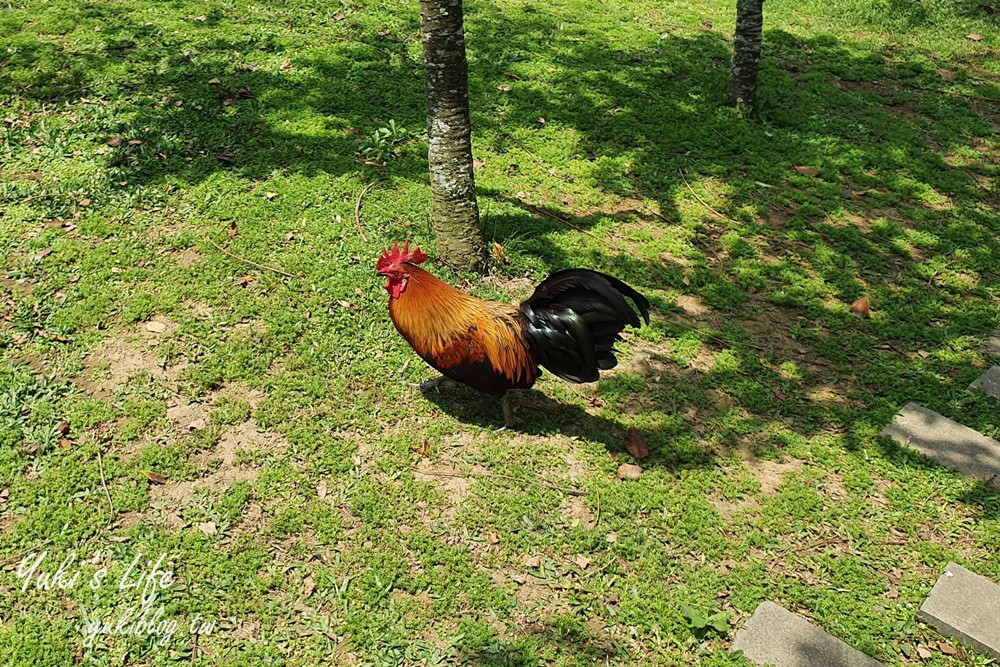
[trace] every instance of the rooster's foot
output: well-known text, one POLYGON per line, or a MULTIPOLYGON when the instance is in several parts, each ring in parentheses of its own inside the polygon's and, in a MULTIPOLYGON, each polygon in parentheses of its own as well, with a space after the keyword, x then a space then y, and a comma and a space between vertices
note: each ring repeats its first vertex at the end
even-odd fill
POLYGON ((515 426, 514 413, 511 403, 511 398, 510 394, 506 394, 501 397, 500 401, 504 416, 504 426, 496 430, 497 433, 504 431, 515 426))
POLYGON ((418 386, 421 392, 426 394, 432 391, 440 393, 439 388, 444 376, 440 376, 431 380, 420 383, 418 386))

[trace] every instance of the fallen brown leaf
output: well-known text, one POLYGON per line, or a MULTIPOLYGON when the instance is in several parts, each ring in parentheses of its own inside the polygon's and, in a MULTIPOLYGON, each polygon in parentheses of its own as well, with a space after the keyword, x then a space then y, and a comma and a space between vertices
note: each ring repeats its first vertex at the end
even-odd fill
POLYGON ((489 532, 487 535, 487 539, 490 544, 498 544, 500 541, 500 535, 495 532, 489 532))
POLYGON ((411 447, 412 451, 423 457, 427 457, 429 450, 429 443, 425 438, 420 445, 411 447))
POLYGON ((337 21, 341 21, 345 19, 347 17, 342 13, 339 12, 334 15, 334 19, 337 21))
POLYGON ((165 477, 158 473, 150 471, 144 471, 144 475, 146 476, 148 480, 156 484, 165 484, 167 480, 165 477))
POLYGON ((921 659, 926 660, 932 658, 932 652, 926 647, 922 646, 918 646, 916 649, 917 654, 921 659))
POLYGON ((294 66, 290 61, 286 59, 281 64, 278 68, 282 71, 287 71, 293 68, 294 66))
POLYGON ((581 554, 576 557, 574 561, 577 566, 581 569, 585 569, 589 566, 590 562, 588 558, 581 554))
POLYGON ((808 166, 795 166, 794 169, 797 173, 810 176, 817 176, 819 173, 818 169, 808 166))
POLYGON ((506 256, 503 246, 500 243, 494 242, 492 246, 492 254, 494 259, 498 264, 509 265, 511 262, 510 258, 506 256))
POLYGON ((155 321, 150 321, 145 324, 145 329, 150 332, 155 333, 162 333, 166 331, 166 326, 163 322, 155 321))
POLYGON ((200 430, 206 428, 207 424, 206 420, 203 418, 199 418, 194 420, 188 424, 188 430, 200 430))
POLYGON ((629 479, 636 480, 640 479, 642 473, 642 469, 640 466, 632 464, 623 464, 617 469, 617 474, 620 479, 629 479))
POLYGON ((955 647, 945 642, 941 641, 937 645, 941 652, 947 655, 955 655, 959 652, 955 647))
POLYGON ((234 285, 243 287, 251 283, 255 280, 254 276, 249 274, 244 276, 239 277, 234 280, 234 285))
POLYGON ((57 427, 57 432, 64 436, 68 434, 70 427, 68 423, 64 421, 60 423, 57 427))
POLYGON ((199 523, 197 527, 202 532, 207 535, 217 535, 217 525, 213 522, 210 521, 208 522, 199 523))
POLYGON ((985 38, 980 34, 973 33, 966 35, 965 39, 972 41, 978 42, 983 40, 985 38))
MULTIPOLYGON (((641 460, 647 458, 650 454, 647 438, 634 428, 629 428, 625 437, 625 448, 628 453, 635 458, 641 460)), ((619 469, 619 475, 621 475, 621 469, 619 469)), ((636 478, 639 478, 637 473, 636 478)))
POLYGON ((237 224, 235 221, 231 221, 228 231, 228 237, 233 238, 236 234, 237 228, 237 224))
POLYGON ((525 555, 523 561, 525 566, 531 568, 538 568, 541 564, 541 560, 540 556, 534 555, 525 555))
POLYGON ((265 192, 265 198, 270 201, 276 198, 278 195, 277 193, 272 191, 267 191, 269 192, 265 192))
POLYGON ((871 309, 869 297, 862 297, 855 301, 850 307, 851 312, 863 319, 870 317, 871 309))
POLYGON ((142 145, 143 141, 136 139, 132 139, 127 142, 129 146, 137 146, 142 145))
POLYGON ((119 147, 122 143, 122 139, 119 137, 114 137, 107 142, 107 145, 111 147, 119 147))
POLYGON ((507 71, 502 74, 506 77, 517 80, 521 80, 522 77, 514 72, 507 71))
POLYGON ((606 535, 605 539, 607 543, 611 544, 616 543, 617 539, 617 534, 614 532, 610 532, 606 535))
POLYGON ((504 83, 497 86, 497 89, 503 92, 508 92, 512 91, 513 88, 508 84, 504 83))
POLYGON ((69 439, 65 438, 59 438, 58 443, 63 449, 68 450, 72 449, 73 443, 69 439))
POLYGON ((90 206, 91 202, 92 203, 90 199, 88 198, 83 198, 79 203, 80 206, 85 207, 90 206))
POLYGON ((207 83, 210 85, 220 85, 221 83, 220 79, 216 78, 212 78, 214 79, 210 79, 207 83))
POLYGON ((304 580, 304 598, 309 598, 313 593, 315 589, 315 584, 314 580, 312 576, 307 576, 304 580))
POLYGON ((5 488, 0 491, 0 504, 7 502, 10 494, 9 489, 5 488))

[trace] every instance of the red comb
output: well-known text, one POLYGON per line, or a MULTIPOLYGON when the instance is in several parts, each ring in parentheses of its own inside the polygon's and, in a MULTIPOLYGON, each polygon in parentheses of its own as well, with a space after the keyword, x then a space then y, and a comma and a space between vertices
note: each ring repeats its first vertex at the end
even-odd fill
POLYGON ((417 247, 412 251, 409 250, 409 242, 407 239, 401 251, 397 243, 395 243, 391 251, 385 248, 377 263, 377 270, 381 271, 395 265, 404 263, 419 264, 427 260, 429 256, 417 247))

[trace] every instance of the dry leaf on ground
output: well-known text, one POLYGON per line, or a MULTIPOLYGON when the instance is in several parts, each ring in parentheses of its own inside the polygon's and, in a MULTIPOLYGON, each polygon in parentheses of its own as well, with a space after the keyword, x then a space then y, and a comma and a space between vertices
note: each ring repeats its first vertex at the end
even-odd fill
MULTIPOLYGON (((630 428, 627 432, 625 438, 625 448, 628 453, 635 458, 641 460, 647 458, 650 453, 648 446, 648 439, 635 428, 630 428)), ((619 468, 619 473, 622 471, 619 468)))
POLYGON ((863 319, 870 317, 871 309, 869 297, 863 297, 853 302, 850 308, 851 312, 863 319))
POLYGON ((642 469, 640 466, 633 464, 623 464, 617 469, 617 474, 620 479, 628 479, 637 480, 641 477, 642 469))

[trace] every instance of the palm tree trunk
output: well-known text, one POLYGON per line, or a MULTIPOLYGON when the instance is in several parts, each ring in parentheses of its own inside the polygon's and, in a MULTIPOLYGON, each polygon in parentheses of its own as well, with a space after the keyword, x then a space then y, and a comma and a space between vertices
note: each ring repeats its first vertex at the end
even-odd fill
POLYGON ((468 96, 468 73, 464 37, 462 0, 420 0, 421 35, 424 52, 425 74, 425 91, 428 125, 428 157, 432 197, 432 224, 437 241, 437 257, 444 263, 458 269, 483 271, 486 266, 487 256, 479 224, 479 214, 475 191, 468 96))
POLYGON ((761 57, 763 14, 763 0, 737 0, 737 15, 731 75, 726 95, 726 102, 737 107, 741 112, 748 113, 753 110, 756 86, 761 57))

